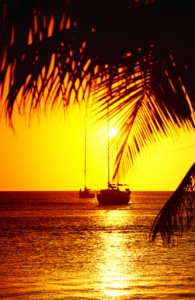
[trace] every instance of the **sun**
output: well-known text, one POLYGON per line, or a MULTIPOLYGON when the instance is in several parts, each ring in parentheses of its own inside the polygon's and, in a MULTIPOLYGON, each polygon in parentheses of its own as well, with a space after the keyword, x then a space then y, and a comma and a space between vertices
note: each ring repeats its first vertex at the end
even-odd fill
POLYGON ((115 127, 114 127, 110 129, 109 133, 110 137, 115 137, 117 135, 118 131, 115 127))

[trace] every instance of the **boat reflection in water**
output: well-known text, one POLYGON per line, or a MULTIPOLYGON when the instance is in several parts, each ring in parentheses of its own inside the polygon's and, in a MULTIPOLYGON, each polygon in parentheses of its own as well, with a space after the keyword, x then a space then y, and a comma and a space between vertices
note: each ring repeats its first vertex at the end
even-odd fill
POLYGON ((130 199, 130 195, 131 193, 129 189, 128 188, 124 190, 125 191, 119 189, 119 186, 122 186, 122 184, 114 184, 108 183, 108 187, 107 189, 103 189, 97 192, 97 198, 99 205, 126 205, 129 203, 130 199))

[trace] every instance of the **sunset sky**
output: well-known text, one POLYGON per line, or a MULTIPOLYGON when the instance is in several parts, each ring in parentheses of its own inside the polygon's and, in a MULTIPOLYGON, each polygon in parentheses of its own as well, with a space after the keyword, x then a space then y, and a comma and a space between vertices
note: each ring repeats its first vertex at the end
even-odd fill
MULTIPOLYGON (((41 114, 40 119, 35 114, 31 119, 30 127, 28 121, 28 111, 26 117, 20 116, 14 106, 13 122, 15 131, 7 126, 3 114, 0 119, 0 190, 78 190, 84 186, 84 116, 76 105, 65 117, 63 111, 51 113, 47 111, 47 115, 41 114)), ((134 167, 124 179, 124 183, 128 183, 130 190, 175 190, 195 160, 195 132, 192 128, 190 132, 180 130, 180 134, 174 140, 170 138, 160 140, 153 148, 149 147, 147 152, 141 152, 138 158, 135 162, 134 167)), ((87 129, 87 187, 94 189, 105 188, 107 183, 107 162, 106 137, 101 134, 105 131, 90 124, 87 129)), ((39 28, 38 17, 34 13, 34 28, 30 28, 28 35, 28 46, 33 45, 33 31, 42 41, 45 33, 50 39, 56 24, 53 15, 47 25, 49 30, 39 28)), ((0 87, 1 100, 0 105, 0 112, 2 111, 5 100, 15 79, 12 73, 15 69, 15 60, 12 66, 11 62, 5 73, 5 81, 0 87)), ((49 78, 55 66, 54 78, 59 78, 55 64, 56 57, 52 51, 49 68, 44 65, 37 80, 37 86, 40 93, 43 84, 42 78, 49 78)), ((71 72, 64 77, 64 83, 66 87, 71 73, 76 68, 73 56, 73 49, 67 55, 67 61, 72 60, 71 72)), ((44 90, 42 97, 51 101, 48 93, 57 87, 52 80, 45 81, 49 84, 44 90)), ((62 16, 60 31, 69 29, 76 24, 62 16)), ((86 97, 88 80, 87 76, 81 81, 78 94, 82 91, 82 97, 86 97)), ((15 106, 23 107, 22 96, 24 85, 17 94, 15 106)), ((29 98, 32 97, 31 104, 37 101, 31 93, 25 93, 25 100, 29 107, 29 98)), ((92 60, 89 56, 82 69, 86 71, 92 60)), ((87 43, 84 39, 79 51, 83 55, 87 43)), ((10 39, 10 45, 14 44, 15 37, 13 28, 10 39)), ((6 49, 1 67, 3 71, 6 63, 6 49)), ((65 95, 71 104, 74 92, 74 88, 71 95, 65 95)), ((175 88, 166 70, 165 71, 174 92, 175 88)), ((189 97, 182 83, 182 89, 188 101, 189 97)), ((139 79, 140 69, 136 67, 136 73, 139 79)), ((30 80, 32 74, 30 72, 25 84, 30 80)), ((126 52, 127 59, 132 53, 126 52)), ((75 85, 79 82, 80 78, 76 78, 75 85)), ((117 81, 114 88, 121 82, 117 81)), ((120 68, 119 75, 124 70, 120 68)), ((140 79, 136 80, 138 85, 140 79)), ((151 44, 151 49, 155 46, 151 44)), ((38 55, 35 60, 38 61, 38 55)), ((173 61, 172 54, 170 57, 173 61)))
MULTIPOLYGON (((51 115, 41 116, 40 121, 35 115, 31 120, 30 127, 28 123, 28 118, 20 117, 16 114, 14 119, 15 133, 5 124, 5 120, 2 116, 0 123, 0 138, 1 142, 0 155, 0 164, 1 168, 0 177, 0 190, 78 190, 83 187, 84 181, 83 175, 84 165, 84 127, 83 116, 78 108, 71 112, 65 117, 63 113, 55 112, 51 115)), ((132 191, 141 190, 175 190, 182 179, 194 162, 195 152, 195 134, 194 130, 187 132, 181 131, 180 136, 174 141, 170 138, 163 140, 147 153, 143 152, 135 163, 134 169, 129 172, 128 176, 124 179, 132 191)), ((107 179, 107 164, 106 141, 93 126, 88 126, 87 157, 87 184, 89 188, 98 189, 106 187, 107 179)))

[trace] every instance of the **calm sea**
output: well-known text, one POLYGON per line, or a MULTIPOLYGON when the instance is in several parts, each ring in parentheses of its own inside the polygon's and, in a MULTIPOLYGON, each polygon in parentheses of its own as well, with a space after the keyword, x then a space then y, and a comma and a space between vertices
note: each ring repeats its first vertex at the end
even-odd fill
POLYGON ((152 245, 148 239, 151 225, 156 215, 171 193, 167 192, 133 192, 131 196, 131 203, 124 207, 98 207, 96 199, 79 199, 77 192, 0 192, 0 299, 42 300, 51 299, 147 299, 195 299, 195 290, 194 271, 195 261, 194 248, 195 244, 194 227, 180 239, 178 245, 174 247, 164 247, 159 239, 152 245))

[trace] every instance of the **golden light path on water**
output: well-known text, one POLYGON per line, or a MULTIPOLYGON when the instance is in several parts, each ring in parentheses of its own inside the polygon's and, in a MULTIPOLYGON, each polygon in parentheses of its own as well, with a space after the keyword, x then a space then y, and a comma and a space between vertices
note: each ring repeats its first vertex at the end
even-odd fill
POLYGON ((127 219, 126 217, 119 217, 120 212, 116 210, 106 211, 106 213, 104 216, 104 223, 106 227, 111 229, 102 235, 102 243, 104 246, 103 257, 101 258, 101 262, 99 278, 101 278, 101 289, 102 293, 109 297, 119 297, 129 295, 129 290, 130 282, 135 279, 136 273, 133 271, 134 267, 133 261, 131 259, 131 266, 129 259, 130 250, 128 247, 128 255, 126 254, 128 245, 127 246, 125 234, 117 229, 126 225, 127 219), (132 268, 131 276, 129 276, 129 268, 132 268))
MULTIPOLYGON (((32 197, 36 201, 31 202, 25 200, 21 205, 13 203, 13 209, 6 210, 2 217, 2 233, 0 244, 4 250, 1 254, 2 269, 1 280, 0 298, 25 299, 106 299, 181 299, 181 295, 187 299, 194 297, 194 283, 193 231, 185 236, 177 247, 162 247, 161 241, 151 244, 148 240, 149 229, 156 213, 170 194, 162 192, 132 192, 130 205, 123 207, 111 207, 103 208, 97 207, 96 199, 92 199, 88 202, 77 203, 79 199, 75 192, 63 192, 60 197, 57 191, 50 194, 41 192, 32 197), (60 198, 62 202, 55 201, 60 198)), ((24 195, 22 199, 28 199, 24 195)))

